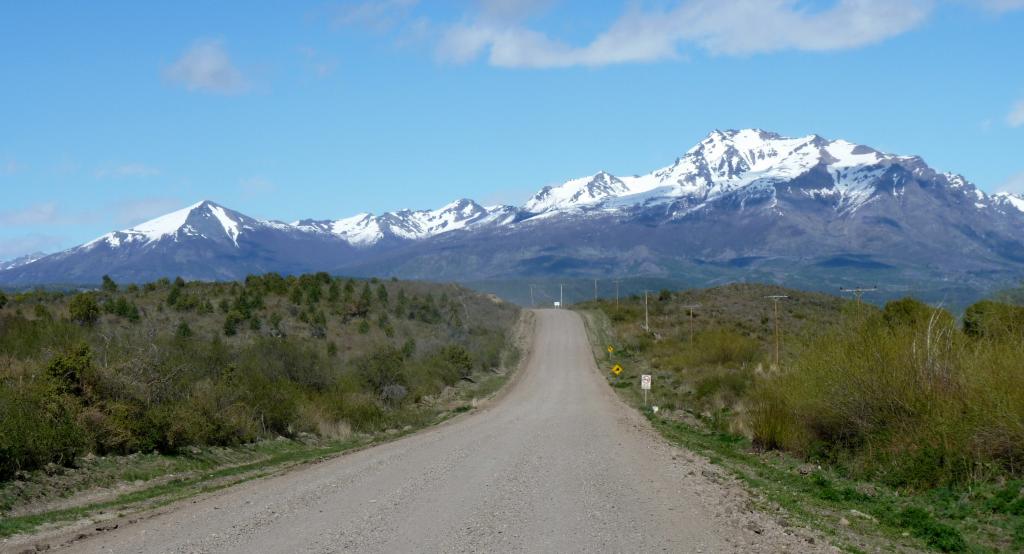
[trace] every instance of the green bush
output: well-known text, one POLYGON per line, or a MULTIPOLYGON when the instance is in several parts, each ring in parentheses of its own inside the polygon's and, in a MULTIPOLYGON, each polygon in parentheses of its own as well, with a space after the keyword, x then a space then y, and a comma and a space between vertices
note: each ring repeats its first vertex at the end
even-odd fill
POLYGON ((392 385, 406 385, 403 370, 405 361, 401 351, 389 346, 378 347, 378 348, 371 354, 356 361, 357 371, 374 392, 381 394, 386 387, 392 385))
MULTIPOLYGON (((244 284, 170 282, 166 280, 120 291, 109 282, 102 293, 63 294, 37 291, 20 294, 18 301, 32 307, 34 319, 18 311, 0 315, 0 480, 50 463, 69 464, 81 453, 114 454, 158 451, 172 454, 189 445, 228 445, 310 431, 332 438, 345 437, 349 429, 370 432, 431 421, 437 408, 417 404, 423 397, 436 395, 463 375, 500 359, 506 330, 513 322, 516 309, 465 293, 458 306, 470 314, 471 326, 445 319, 429 291, 438 287, 424 283, 402 284, 394 295, 379 281, 367 294, 355 294, 357 282, 331 279, 327 274, 287 277, 272 274, 248 278, 244 284), (334 325, 333 316, 357 313, 360 326, 334 325), (394 299, 406 298, 405 311, 392 319, 394 299), (300 327, 299 317, 307 320, 312 333, 283 333, 300 327), (371 319, 384 333, 362 337, 359 326, 368 333, 371 319), (298 290, 302 306, 290 306, 288 295, 298 290), (180 319, 162 308, 191 313, 180 319), (123 320, 146 320, 142 325, 125 325, 123 320), (70 318, 52 318, 51 313, 71 313, 70 318), (216 303, 223 315, 212 315, 216 303), (101 311, 117 317, 100 317, 101 311)), ((447 296, 445 314, 457 303, 447 296)))
POLYGON ((965 312, 963 320, 963 328, 965 333, 974 337, 1017 339, 1024 339, 1024 307, 987 300, 983 300, 968 307, 965 312))
POLYGON ((951 319, 936 311, 927 317, 915 308, 907 318, 907 310, 891 311, 879 317, 849 318, 839 330, 811 343, 792 360, 782 374, 761 380, 753 392, 748 421, 756 442, 767 447, 779 447, 841 463, 861 475, 876 478, 895 486, 921 488, 969 481, 978 467, 994 464, 1008 471, 1020 471, 1024 455, 1024 376, 1017 362, 1024 353, 1024 344, 1015 339, 975 339, 959 331, 951 319))
POLYGON ((72 320, 83 325, 94 325, 100 316, 100 308, 93 293, 79 293, 73 297, 69 305, 69 313, 72 320))
POLYGON ((3 380, 0 384, 0 445, 0 480, 9 479, 18 471, 34 469, 50 463, 69 464, 88 446, 89 438, 77 422, 77 416, 81 409, 78 400, 60 392, 60 388, 45 378, 37 381, 3 380))

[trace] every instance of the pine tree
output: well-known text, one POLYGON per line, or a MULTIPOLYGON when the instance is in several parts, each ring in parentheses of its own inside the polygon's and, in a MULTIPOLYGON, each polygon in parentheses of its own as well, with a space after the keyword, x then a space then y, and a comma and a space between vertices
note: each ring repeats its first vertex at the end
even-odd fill
POLYGON ((373 297, 368 281, 364 286, 360 294, 359 302, 361 311, 368 311, 372 305, 373 297))
POLYGON ((115 292, 118 290, 118 286, 114 280, 108 275, 102 275, 102 290, 105 292, 115 292))

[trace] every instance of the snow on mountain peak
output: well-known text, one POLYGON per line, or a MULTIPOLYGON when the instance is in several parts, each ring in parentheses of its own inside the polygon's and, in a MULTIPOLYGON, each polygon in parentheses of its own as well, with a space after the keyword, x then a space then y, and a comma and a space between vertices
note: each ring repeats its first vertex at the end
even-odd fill
POLYGON ((171 236, 176 241, 185 236, 227 239, 237 248, 243 230, 261 227, 333 235, 354 246, 367 247, 386 239, 419 240, 458 230, 509 225, 532 219, 595 211, 612 212, 639 207, 674 205, 672 217, 681 216, 724 197, 736 197, 741 207, 750 199, 771 198, 770 207, 778 207, 779 186, 815 171, 815 175, 788 189, 788 193, 823 200, 839 213, 851 213, 875 199, 883 187, 892 194, 899 194, 899 184, 895 180, 882 183, 883 176, 896 164, 921 179, 935 179, 969 197, 979 209, 1006 206, 1024 212, 1024 197, 1005 195, 990 198, 960 175, 935 173, 918 157, 893 155, 843 140, 829 140, 815 134, 793 138, 760 129, 714 130, 670 165, 643 175, 618 177, 605 171, 542 188, 520 208, 504 205, 484 207, 469 199, 460 199, 434 210, 400 210, 381 214, 363 213, 336 220, 302 220, 289 224, 251 219, 206 200, 118 232, 110 233, 84 245, 90 247, 105 242, 114 248, 123 243, 149 244, 171 236))
POLYGON ((205 200, 144 222, 127 229, 108 233, 82 246, 93 247, 103 243, 115 248, 125 244, 139 243, 149 244, 171 236, 177 241, 179 235, 202 236, 204 231, 209 231, 208 225, 203 224, 203 219, 211 219, 216 222, 227 238, 237 247, 239 237, 243 224, 240 214, 236 214, 211 201, 205 200))
POLYGON ((759 129, 714 130, 669 166, 644 175, 620 178, 603 172, 594 176, 570 180, 559 186, 544 188, 523 207, 531 213, 571 210, 601 206, 608 207, 666 202, 686 197, 701 202, 759 183, 764 185, 793 179, 821 165, 833 176, 835 188, 828 193, 841 195, 849 205, 856 205, 871 195, 870 186, 884 170, 885 162, 896 158, 864 146, 841 140, 830 141, 816 134, 792 138, 759 129))
POLYGON ((412 210, 406 209, 375 215, 371 213, 361 213, 347 218, 330 221, 301 220, 292 225, 300 230, 328 232, 355 246, 370 246, 389 236, 402 239, 421 239, 452 231, 489 223, 500 224, 510 220, 507 206, 494 206, 486 208, 469 199, 462 198, 434 210, 412 210))
POLYGON ((1011 208, 1024 214, 1024 195, 1010 192, 998 192, 990 196, 991 200, 996 206, 1007 207, 1011 208))
POLYGON ((622 180, 602 171, 590 176, 571 180, 557 187, 545 187, 535 195, 524 205, 524 209, 533 213, 541 213, 553 209, 567 207, 582 207, 596 204, 610 197, 618 196, 629 193, 629 189, 622 180))
POLYGON ((125 233, 138 233, 144 235, 148 242, 156 240, 176 232, 185 225, 186 221, 193 210, 202 206, 207 201, 201 201, 192 205, 155 218, 132 227, 123 231, 125 233))

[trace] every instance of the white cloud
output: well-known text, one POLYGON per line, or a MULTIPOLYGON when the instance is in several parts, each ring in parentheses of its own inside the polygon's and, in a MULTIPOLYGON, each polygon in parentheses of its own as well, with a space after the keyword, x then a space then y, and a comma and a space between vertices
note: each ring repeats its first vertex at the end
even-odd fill
POLYGON ((1007 124, 1013 127, 1017 127, 1024 126, 1024 100, 1020 100, 1013 105, 1006 118, 1007 124))
POLYGON ((595 66, 632 62, 650 62, 679 57, 682 45, 693 45, 716 55, 745 55, 786 50, 824 51, 863 47, 902 34, 920 25, 932 11, 931 0, 840 0, 828 9, 812 11, 795 0, 739 0, 732 2, 713 0, 687 0, 672 9, 649 11, 631 9, 585 46, 574 46, 555 40, 540 32, 494 17, 483 16, 449 27, 437 48, 440 59, 464 63, 486 54, 489 64, 505 67, 540 67, 595 66))
POLYGON ((159 169, 140 163, 129 163, 118 166, 109 168, 102 168, 96 171, 96 178, 119 178, 142 177, 147 177, 159 175, 159 169))
POLYGON ((242 74, 232 63, 221 40, 202 39, 193 43, 178 60, 163 70, 166 79, 191 91, 201 91, 228 94, 243 92, 248 89, 248 83, 242 74))
POLYGON ((999 186, 997 190, 1001 192, 1009 192, 1021 194, 1024 193, 1024 172, 1020 172, 1009 177, 1004 183, 999 186))

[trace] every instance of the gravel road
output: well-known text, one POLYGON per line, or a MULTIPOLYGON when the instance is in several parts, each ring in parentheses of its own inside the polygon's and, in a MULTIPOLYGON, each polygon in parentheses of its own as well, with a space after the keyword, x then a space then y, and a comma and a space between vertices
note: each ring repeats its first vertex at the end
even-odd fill
POLYGON ((750 510, 746 492, 702 459, 666 444, 636 411, 619 402, 595 366, 581 318, 569 310, 539 310, 532 352, 524 368, 505 395, 478 411, 405 438, 281 475, 248 483, 192 501, 154 517, 72 543, 65 548, 78 552, 388 552, 800 552, 833 550, 806 531, 783 527, 767 516, 750 510))

